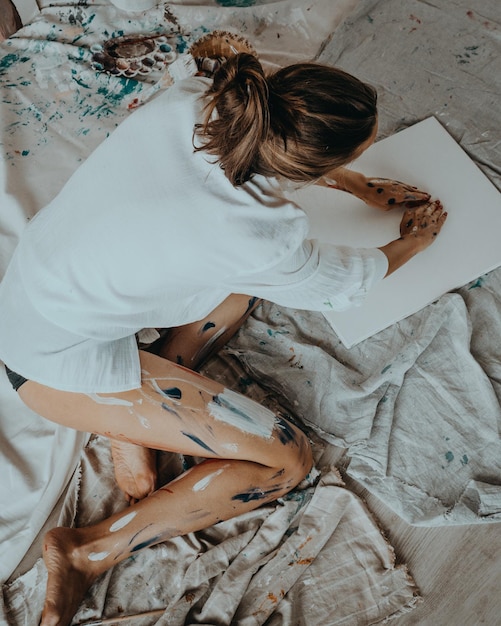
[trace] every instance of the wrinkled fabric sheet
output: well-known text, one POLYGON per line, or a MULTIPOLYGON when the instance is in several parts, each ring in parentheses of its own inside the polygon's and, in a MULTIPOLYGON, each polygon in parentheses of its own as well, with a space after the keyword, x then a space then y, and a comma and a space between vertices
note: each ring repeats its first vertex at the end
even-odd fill
MULTIPOLYGON (((274 391, 285 405, 327 440, 346 449, 347 473, 380 498, 409 523, 425 525, 460 524, 501 520, 501 372, 499 344, 501 333, 501 268, 445 296, 421 311, 347 351, 320 314, 289 310, 267 304, 258 311, 230 347, 251 375, 274 391)), ((501 10, 498 0, 451 1, 435 4, 418 0, 361 0, 323 49, 319 60, 338 66, 374 84, 378 88, 380 113, 379 136, 385 137, 433 113, 493 182, 501 189, 501 73, 497 70, 501 53, 501 10)))
MULTIPOLYGON (((360 500, 343 486, 336 471, 326 470, 317 482, 314 474, 298 488, 277 502, 200 532, 171 540, 144 551, 109 571, 94 584, 74 619, 75 624, 92 620, 150 613, 132 622, 141 626, 179 626, 201 624, 213 626, 318 626, 339 625, 354 626, 375 623, 412 608, 419 599, 404 566, 395 566, 393 552, 360 500)), ((125 500, 115 485, 108 443, 96 436, 85 449, 79 469, 69 489, 59 522, 64 525, 88 525, 124 508, 125 500)), ((4 588, 0 619, 13 626, 31 626, 38 623, 43 605, 46 571, 40 559, 31 570, 4 588)), ((180 473, 190 459, 167 454, 162 456, 161 471, 165 481, 180 473)))

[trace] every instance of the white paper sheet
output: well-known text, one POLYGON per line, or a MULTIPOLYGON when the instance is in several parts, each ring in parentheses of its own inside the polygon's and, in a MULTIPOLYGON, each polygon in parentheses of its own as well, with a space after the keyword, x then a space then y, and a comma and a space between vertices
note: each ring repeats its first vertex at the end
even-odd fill
MULTIPOLYGON (((350 347, 423 308, 445 293, 475 279, 501 265, 501 194, 435 118, 431 117, 373 145, 349 167, 366 175, 396 179, 419 187, 441 200, 449 216, 436 242, 374 288, 361 306, 342 312, 326 312, 325 316, 345 346, 350 347)), ((360 200, 346 193, 322 187, 310 186, 290 194, 291 198, 304 208, 311 220, 310 237, 362 248, 381 246, 399 237, 399 227, 402 210, 384 212, 367 206, 360 200)))

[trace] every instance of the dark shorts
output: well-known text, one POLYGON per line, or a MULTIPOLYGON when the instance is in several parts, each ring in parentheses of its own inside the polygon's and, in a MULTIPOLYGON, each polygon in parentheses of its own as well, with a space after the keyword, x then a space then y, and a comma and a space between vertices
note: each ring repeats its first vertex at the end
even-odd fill
POLYGON ((15 391, 16 391, 28 380, 22 376, 11 370, 5 365, 7 376, 11 384, 15 391))

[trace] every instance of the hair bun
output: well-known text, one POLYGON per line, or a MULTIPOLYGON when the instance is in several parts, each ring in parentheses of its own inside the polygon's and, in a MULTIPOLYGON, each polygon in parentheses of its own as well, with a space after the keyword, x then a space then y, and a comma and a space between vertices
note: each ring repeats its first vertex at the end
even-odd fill
POLYGON ((240 53, 247 53, 257 57, 256 51, 247 39, 240 35, 227 31, 215 30, 199 39, 190 47, 189 51, 193 58, 212 58, 216 59, 223 58, 229 58, 240 53))

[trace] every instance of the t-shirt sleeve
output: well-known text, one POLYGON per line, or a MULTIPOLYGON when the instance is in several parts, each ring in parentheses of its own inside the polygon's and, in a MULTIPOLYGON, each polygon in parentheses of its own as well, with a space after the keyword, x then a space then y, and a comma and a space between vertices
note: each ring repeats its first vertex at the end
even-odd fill
POLYGON ((334 310, 341 311, 361 304, 370 289, 384 277, 388 268, 387 256, 377 248, 355 248, 344 246, 337 246, 316 240, 305 240, 294 252, 275 266, 261 273, 239 278, 239 285, 232 286, 233 290, 264 298, 282 306, 319 311, 334 310))

